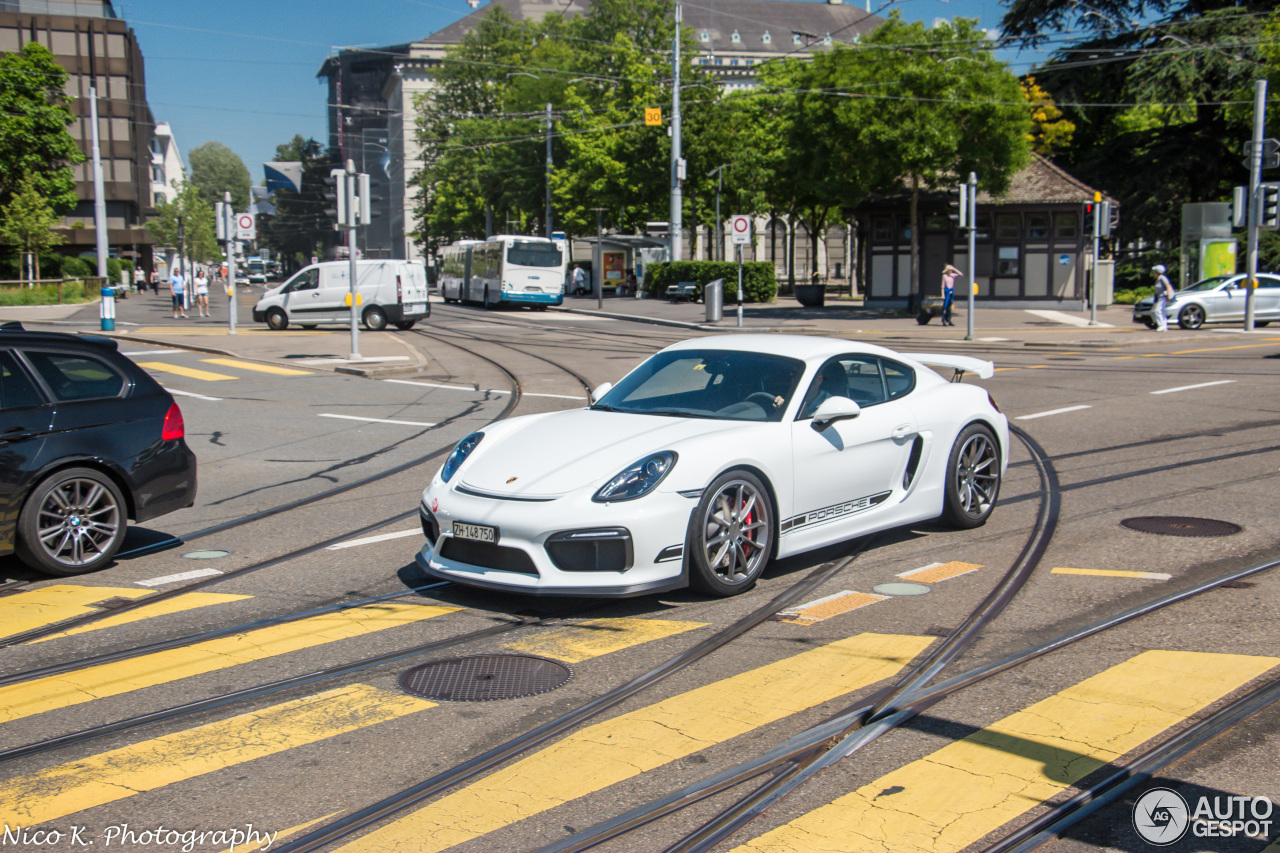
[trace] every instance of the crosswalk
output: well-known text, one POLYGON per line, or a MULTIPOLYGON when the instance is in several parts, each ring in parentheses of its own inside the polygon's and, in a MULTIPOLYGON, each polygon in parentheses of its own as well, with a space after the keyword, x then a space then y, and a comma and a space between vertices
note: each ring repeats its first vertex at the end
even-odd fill
MULTIPOLYGON (((1114 760, 1171 730, 1219 700, 1280 665, 1280 657, 1151 649, 1095 672, 997 721, 742 844, 734 853, 794 853, 798 851, 960 851, 1114 760)), ((721 745, 755 755, 765 727, 893 680, 938 639, 908 634, 859 633, 802 644, 792 653, 678 692, 576 731, 339 847, 345 853, 440 852, 665 769, 721 745)), ((232 768, 252 780, 251 763, 296 749, 319 747, 412 718, 428 732, 440 705, 377 684, 351 683, 112 748, 62 763, 0 775, 0 833, 4 827, 56 826, 83 812, 158 796, 165 788, 232 768)), ((0 688, 0 724, 214 672, 461 613, 460 607, 383 602, 352 608, 0 688)), ((635 617, 593 619, 533 631, 501 644, 505 650, 575 664, 687 636, 692 641, 713 627, 703 622, 635 617)), ((0 598, 0 625, 9 634, 56 623, 115 600, 144 598, 150 590, 57 584, 0 598)), ((114 624, 232 603, 246 597, 191 594, 123 615, 114 624)), ((916 579, 936 582, 971 569, 962 563, 916 569, 916 579)), ((104 619, 83 629, 101 631, 114 623, 104 619)), ((351 810, 368 804, 356 792, 351 810)), ((317 820, 313 813, 290 823, 317 820)))

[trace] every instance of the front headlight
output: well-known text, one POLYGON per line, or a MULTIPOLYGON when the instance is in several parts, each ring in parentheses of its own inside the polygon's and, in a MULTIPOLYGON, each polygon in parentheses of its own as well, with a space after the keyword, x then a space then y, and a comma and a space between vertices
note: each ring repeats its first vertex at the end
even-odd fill
POLYGON ((624 501, 638 498, 650 492, 661 482, 674 466, 678 457, 674 451, 664 451, 653 454, 630 465, 604 485, 593 497, 593 501, 602 503, 624 501))
POLYGON ((447 483, 462 464, 479 443, 484 436, 483 432, 477 432, 469 435, 458 443, 447 459, 441 471, 442 480, 447 483))

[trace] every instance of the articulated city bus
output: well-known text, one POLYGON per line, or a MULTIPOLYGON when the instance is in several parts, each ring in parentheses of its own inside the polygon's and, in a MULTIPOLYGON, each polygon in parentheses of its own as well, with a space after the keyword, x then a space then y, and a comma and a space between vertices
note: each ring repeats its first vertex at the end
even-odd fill
POLYGON ((491 309, 501 304, 525 305, 540 310, 549 305, 563 304, 566 265, 565 252, 558 242, 543 238, 500 234, 483 241, 460 241, 443 249, 440 277, 440 294, 446 302, 480 303, 491 309))

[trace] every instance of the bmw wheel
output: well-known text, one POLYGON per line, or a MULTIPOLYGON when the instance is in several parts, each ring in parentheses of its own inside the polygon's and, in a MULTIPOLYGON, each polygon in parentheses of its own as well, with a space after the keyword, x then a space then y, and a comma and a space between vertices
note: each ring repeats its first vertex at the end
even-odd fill
POLYGON ((88 467, 61 470, 40 483, 28 498, 19 516, 17 554, 22 561, 34 569, 58 576, 76 575, 99 570, 110 561, 122 543, 127 526, 127 511, 124 499, 116 485, 106 476, 88 467))
POLYGON ((944 511, 940 519, 951 526, 963 529, 975 528, 984 524, 994 508, 1001 483, 1001 462, 999 445, 992 431, 985 424, 973 423, 961 431, 954 444, 948 460, 944 511))
POLYGON ((705 490, 692 519, 688 539, 691 584, 699 591, 721 597, 734 595, 751 587, 769 561, 773 552, 774 510, 768 491, 758 478, 746 471, 736 470, 721 475, 705 490))
POLYGON ((1204 310, 1200 305, 1191 304, 1183 308, 1179 314, 1179 324, 1183 329, 1192 330, 1200 328, 1204 323, 1206 318, 1204 310))

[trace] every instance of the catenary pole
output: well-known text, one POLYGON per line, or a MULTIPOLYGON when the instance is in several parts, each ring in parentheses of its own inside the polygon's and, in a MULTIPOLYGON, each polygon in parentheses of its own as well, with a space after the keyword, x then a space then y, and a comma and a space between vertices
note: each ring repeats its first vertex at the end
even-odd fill
POLYGON ((108 239, 105 195, 101 156, 96 87, 90 86, 89 93, 91 120, 91 143, 92 171, 94 194, 94 217, 97 258, 97 275, 105 280, 107 276, 108 239))
POLYGON ((551 176, 553 167, 552 140, 552 104, 547 102, 545 108, 545 135, 546 155, 545 174, 546 192, 545 211, 545 237, 550 240, 553 230, 551 176))
POLYGON ((673 55, 673 78, 671 136, 671 182, 669 224, 671 247, 671 261, 678 261, 682 259, 682 203, 681 168, 682 164, 680 96, 681 78, 681 65, 682 7, 680 3, 675 3, 675 29, 673 55))
POLYGON ((975 172, 970 172, 968 179, 967 205, 968 243, 967 277, 968 285, 966 340, 973 340, 975 335, 976 269, 976 206, 977 178, 975 172))
POLYGON ((1267 80, 1256 80, 1255 85, 1255 109, 1252 142, 1249 155, 1250 181, 1249 186, 1249 221, 1246 266, 1245 312, 1243 329, 1247 332, 1254 331, 1255 292, 1257 285, 1257 274, 1261 217, 1261 207, 1260 190, 1265 124, 1267 80))
POLYGON ((347 241, 349 257, 350 342, 350 360, 358 360, 362 358, 359 351, 358 330, 359 309, 358 305, 356 243, 356 171, 353 160, 347 159, 345 166, 345 177, 341 190, 344 194, 346 219, 343 224, 347 231, 347 241))
POLYGON ((224 223, 226 243, 224 251, 227 261, 227 279, 229 294, 229 335, 236 335, 237 307, 237 301, 235 267, 236 219, 232 202, 231 193, 227 190, 224 194, 224 223))

